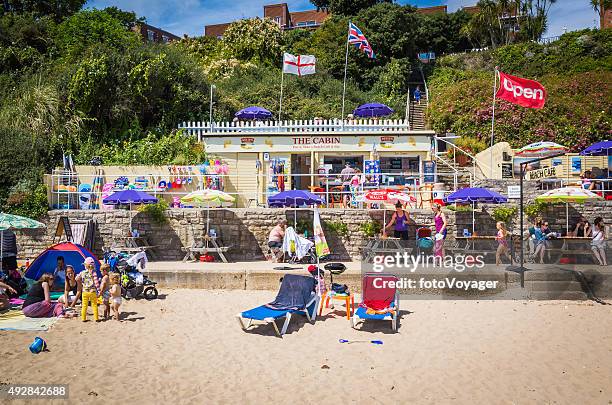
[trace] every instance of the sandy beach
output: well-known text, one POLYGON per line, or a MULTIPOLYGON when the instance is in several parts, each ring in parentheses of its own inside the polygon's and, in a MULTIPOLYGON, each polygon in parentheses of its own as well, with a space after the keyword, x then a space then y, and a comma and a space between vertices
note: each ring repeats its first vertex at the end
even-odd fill
POLYGON ((382 403, 438 404, 442 403, 561 404, 612 404, 612 320, 610 307, 587 302, 455 301, 402 301, 403 312, 399 333, 393 334, 387 324, 369 323, 360 331, 352 330, 339 307, 330 314, 325 311, 313 326, 299 316, 294 318, 287 334, 282 338, 274 337, 272 326, 260 326, 245 334, 239 327, 234 315, 241 311, 272 300, 276 293, 264 291, 163 290, 161 299, 153 301, 128 301, 123 307, 125 322, 82 323, 79 319, 62 319, 47 332, 18 332, 0 331, 0 384, 69 383, 70 403, 305 403, 342 402, 363 404, 382 403), (36 355, 29 353, 28 346, 36 335, 47 340, 49 351, 36 355), (379 339, 385 343, 381 346, 366 343, 339 344, 339 339, 379 339))

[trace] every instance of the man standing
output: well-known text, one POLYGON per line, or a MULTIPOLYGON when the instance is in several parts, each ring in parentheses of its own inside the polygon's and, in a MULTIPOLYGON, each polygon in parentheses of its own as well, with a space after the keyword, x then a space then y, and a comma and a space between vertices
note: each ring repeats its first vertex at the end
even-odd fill
POLYGON ((345 166, 341 171, 341 179, 343 186, 342 198, 343 204, 343 208, 348 208, 348 203, 350 192, 351 194, 350 183, 351 179, 355 173, 355 169, 351 167, 351 165, 348 161, 345 166))

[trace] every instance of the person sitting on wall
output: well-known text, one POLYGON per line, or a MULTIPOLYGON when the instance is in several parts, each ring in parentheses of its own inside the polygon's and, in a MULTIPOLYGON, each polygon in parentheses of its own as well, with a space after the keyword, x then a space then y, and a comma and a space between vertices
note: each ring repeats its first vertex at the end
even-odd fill
POLYGON ((287 226, 287 222, 285 219, 281 219, 273 229, 270 232, 268 240, 268 245, 272 253, 271 257, 273 262, 280 260, 279 253, 280 252, 282 253, 281 249, 283 245, 285 230, 287 226))

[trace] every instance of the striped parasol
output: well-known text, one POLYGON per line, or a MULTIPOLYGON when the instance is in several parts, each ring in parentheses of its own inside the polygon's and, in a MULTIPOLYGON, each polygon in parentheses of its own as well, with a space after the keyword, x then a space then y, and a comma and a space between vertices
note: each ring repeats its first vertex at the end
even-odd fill
POLYGON ((567 148, 559 144, 552 142, 536 142, 525 146, 517 151, 514 155, 521 157, 532 157, 536 158, 541 157, 545 157, 549 155, 557 154, 567 152, 567 148))
POLYGON ((207 207, 218 207, 231 205, 235 200, 235 198, 229 194, 218 190, 206 189, 195 191, 186 195, 180 199, 182 203, 184 203, 196 206, 207 207))
POLYGON ((2 261, 3 253, 2 251, 4 243, 3 242, 4 234, 2 231, 14 229, 30 229, 43 228, 47 226, 42 223, 29 218, 24 217, 5 213, 0 213, 0 270, 2 269, 2 261))
POLYGON ((602 197, 597 194, 585 189, 577 187, 565 187, 548 191, 543 194, 536 197, 536 201, 555 203, 566 203, 566 232, 569 232, 569 203, 580 203, 582 204, 588 201, 602 199, 602 197))
POLYGON ((602 199, 602 197, 586 189, 575 187, 565 187, 548 191, 536 197, 536 201, 547 202, 566 202, 583 203, 590 200, 602 199))

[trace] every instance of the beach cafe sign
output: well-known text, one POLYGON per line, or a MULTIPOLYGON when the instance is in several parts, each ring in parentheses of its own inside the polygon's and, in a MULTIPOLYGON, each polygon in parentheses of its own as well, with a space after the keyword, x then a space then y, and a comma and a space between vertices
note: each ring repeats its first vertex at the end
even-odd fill
POLYGON ((562 171, 563 167, 561 164, 556 166, 537 169, 526 172, 526 180, 538 180, 546 178, 553 178, 562 176, 562 171))

